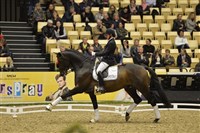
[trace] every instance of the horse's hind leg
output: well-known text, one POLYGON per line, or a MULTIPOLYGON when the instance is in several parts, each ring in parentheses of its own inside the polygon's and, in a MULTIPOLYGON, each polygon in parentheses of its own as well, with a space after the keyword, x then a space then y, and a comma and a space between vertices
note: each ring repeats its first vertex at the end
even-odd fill
POLYGON ((94 111, 94 116, 95 114, 94 119, 93 119, 89 121, 93 123, 99 120, 99 115, 98 104, 97 99, 95 94, 94 96, 94 91, 90 91, 92 92, 89 92, 89 95, 93 105, 94 111))
POLYGON ((128 109, 126 111, 125 119, 127 122, 130 118, 130 114, 133 110, 142 100, 138 95, 136 91, 137 90, 132 87, 132 86, 128 86, 124 88, 127 93, 133 98, 134 102, 134 103, 130 105, 128 109))

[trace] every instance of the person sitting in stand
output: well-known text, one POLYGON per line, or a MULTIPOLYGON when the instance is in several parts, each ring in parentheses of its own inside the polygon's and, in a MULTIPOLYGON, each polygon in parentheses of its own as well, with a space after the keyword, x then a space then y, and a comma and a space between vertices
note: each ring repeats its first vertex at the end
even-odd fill
POLYGON ((97 38, 95 39, 94 40, 94 44, 92 45, 94 48, 94 52, 99 52, 103 50, 102 45, 101 47, 101 43, 100 45, 97 38))
POLYGON ((93 52, 92 55, 98 57, 102 57, 102 59, 96 71, 98 76, 99 84, 99 86, 97 90, 99 92, 104 93, 105 91, 104 83, 103 78, 102 72, 107 68, 110 66, 116 65, 117 64, 115 59, 114 54, 116 49, 116 45, 114 37, 115 37, 115 34, 113 30, 109 29, 107 29, 106 32, 106 37, 108 41, 108 42, 104 48, 104 50, 100 52, 93 52))
POLYGON ((106 31, 106 27, 103 25, 101 20, 97 20, 97 24, 93 29, 93 38, 96 39, 94 38, 103 39, 106 37, 104 35, 106 31))
POLYGON ((83 52, 81 53, 85 53, 88 49, 90 46, 90 45, 87 41, 89 40, 85 37, 84 37, 82 42, 79 44, 79 48, 77 49, 79 49, 83 52))
POLYGON ((184 48, 182 49, 189 48, 188 40, 187 39, 184 35, 184 30, 180 30, 176 33, 178 34, 176 38, 175 39, 175 43, 177 50, 178 48, 179 54, 182 48, 184 48))
POLYGON ((66 31, 64 27, 63 26, 62 22, 61 21, 57 21, 56 24, 55 31, 54 29, 55 33, 55 36, 57 40, 62 39, 67 39, 66 31))
POLYGON ((160 50, 156 50, 152 56, 152 61, 150 66, 153 67, 162 67, 163 65, 163 59, 161 53, 160 55, 160 50))
POLYGON ((122 55, 123 59, 124 57, 127 58, 131 57, 130 54, 130 48, 128 40, 124 40, 121 47, 120 51, 122 55))
POLYGON ((190 67, 191 63, 191 58, 187 53, 185 49, 181 49, 181 51, 177 58, 177 66, 180 67, 190 67))
POLYGON ((178 14, 177 17, 178 18, 173 21, 173 26, 172 31, 176 31, 183 30, 184 32, 185 28, 185 22, 182 18, 182 15, 180 14, 178 14))
POLYGON ((53 20, 53 13, 55 9, 54 3, 53 5, 51 2, 51 5, 50 3, 46 12, 46 20, 50 19, 53 20))
POLYGON ((73 18, 75 14, 76 16, 77 12, 76 14, 75 9, 72 5, 69 10, 70 11, 66 11, 63 16, 62 19, 63 22, 74 22, 73 18))
POLYGON ((151 56, 155 51, 155 47, 151 44, 151 39, 146 39, 146 43, 143 47, 145 55, 146 53, 150 58, 151 56))
POLYGON ((174 57, 170 55, 170 51, 171 50, 167 49, 165 51, 165 56, 163 58, 163 66, 167 67, 171 66, 175 66, 175 61, 174 57))
POLYGON ((92 12, 91 13, 91 9, 88 5, 85 9, 85 11, 81 13, 81 21, 84 22, 95 22, 95 18, 92 12))
POLYGON ((143 65, 144 65, 148 66, 149 64, 149 59, 147 55, 143 53, 143 47, 139 46, 137 48, 137 54, 136 52, 133 56, 132 54, 134 64, 143 65))
POLYGON ((57 11, 55 9, 53 12, 53 22, 54 28, 56 26, 56 22, 59 21, 61 21, 61 18, 59 16, 57 11))

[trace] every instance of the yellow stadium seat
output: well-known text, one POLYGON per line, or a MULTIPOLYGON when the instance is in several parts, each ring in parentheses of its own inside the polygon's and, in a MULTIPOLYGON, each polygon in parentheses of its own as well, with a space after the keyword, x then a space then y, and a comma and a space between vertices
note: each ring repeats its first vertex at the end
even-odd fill
POLYGON ((161 41, 166 39, 166 37, 165 32, 155 32, 155 40, 156 40, 160 41, 158 42, 161 43, 161 41))
POLYGON ((162 8, 161 11, 161 16, 162 14, 165 18, 165 20, 167 20, 167 16, 171 15, 171 9, 169 8, 162 8))
POLYGON ((81 18, 80 14, 77 14, 73 16, 73 21, 76 22, 81 22, 81 18))
POLYGON ((149 26, 149 31, 152 31, 154 36, 155 36, 155 32, 160 31, 160 28, 158 23, 150 23, 149 26))
POLYGON ((194 8, 185 8, 184 14, 187 15, 191 14, 190 13, 195 11, 194 8))
POLYGON ((140 32, 130 32, 130 37, 134 40, 135 39, 139 39, 140 41, 141 38, 141 36, 140 32))
POLYGON ((200 2, 197 0, 191 0, 189 1, 190 5, 191 8, 196 8, 196 5, 200 2))
POLYGON ((142 48, 143 46, 144 45, 146 44, 146 40, 140 40, 139 43, 139 44, 142 48))
POLYGON ((183 9, 184 12, 185 10, 189 5, 188 0, 179 0, 178 3, 178 7, 183 9))
POLYGON ((82 39, 86 37, 87 39, 91 39, 91 32, 89 31, 80 31, 80 39, 82 39))
POLYGON ((193 53, 191 49, 186 49, 187 54, 192 58, 193 57, 193 53))
POLYGON ((170 0, 170 2, 168 2, 166 6, 168 7, 172 10, 177 7, 177 3, 176 0, 170 0))
POLYGON ((91 8, 91 12, 92 12, 94 16, 99 12, 99 7, 93 7, 91 8))
POLYGON ((194 56, 195 58, 199 58, 200 60, 200 49, 195 49, 194 52, 194 56))
POLYGON ((7 57, 0 57, 0 67, 3 68, 3 66, 7 64, 7 57))
POLYGON ((47 25, 47 22, 38 22, 37 28, 37 32, 42 32, 42 28, 47 25))
POLYGON ((134 40, 128 40, 130 48, 132 45, 134 45, 134 40))
POLYGON ((149 39, 153 40, 154 38, 153 32, 146 32, 145 30, 142 34, 142 38, 145 40, 149 38, 149 39))
POLYGON ((161 31, 165 32, 166 34, 169 30, 170 32, 172 28, 171 24, 167 23, 163 23, 165 24, 161 24, 161 31))
POLYGON ((51 52, 51 48, 57 48, 57 43, 56 39, 47 39, 46 42, 46 53, 50 53, 51 52))
POLYGON ((178 49, 170 49, 170 53, 174 58, 176 60, 179 54, 178 49))
POLYGON ((183 15, 182 18, 182 20, 186 21, 188 17, 188 15, 183 15))
POLYGON ((109 7, 103 7, 103 12, 108 12, 109 11, 109 7))
POLYGON ((173 8, 172 11, 173 15, 177 16, 179 14, 183 14, 183 9, 181 8, 173 8))
POLYGON ((131 63, 133 63, 133 59, 131 58, 123 58, 122 61, 124 64, 131 63))
POLYGON ((155 47, 156 51, 158 49, 160 49, 160 44, 158 40, 150 40, 152 41, 151 44, 155 47))
POLYGON ((65 12, 65 7, 63 6, 55 6, 55 9, 59 15, 60 18, 62 18, 65 12))
POLYGON ((138 23, 136 28, 138 32, 139 31, 141 35, 142 33, 143 32, 148 30, 147 25, 148 24, 142 23, 138 23))
POLYGON ((175 73, 180 72, 180 69, 178 68, 171 68, 170 67, 169 72, 171 72, 175 73))
POLYGON ((200 21, 200 15, 197 15, 196 18, 196 22, 200 21))
POLYGON ((167 72, 165 68, 156 68, 155 70, 156 74, 161 75, 166 75, 167 72))
POLYGON ((195 68, 196 64, 199 63, 199 58, 191 58, 191 68, 195 68))
POLYGON ((173 46, 171 40, 162 40, 161 43, 161 48, 164 49, 171 49, 173 46))
POLYGON ((155 18, 155 23, 158 23, 161 28, 161 24, 164 23, 166 22, 164 21, 166 21, 164 16, 162 15, 156 15, 155 18))
POLYGON ((78 31, 79 35, 81 31, 84 31, 85 25, 85 23, 76 23, 75 26, 75 30, 78 31))
POLYGON ((118 8, 119 8, 119 1, 117 0, 109 0, 109 4, 112 5, 113 5, 118 8))
POLYGON ((88 23, 88 25, 89 25, 93 28, 98 24, 96 23, 88 23))
POLYGON ((175 44, 175 39, 177 36, 177 32, 173 31, 169 31, 168 33, 167 31, 167 39, 170 40, 171 40, 172 44, 175 44))
POLYGON ((125 23, 125 26, 124 26, 127 31, 130 32, 135 31, 135 25, 132 23, 125 23))
POLYGON ((74 31, 74 26, 72 22, 64 22, 63 24, 63 28, 64 26, 67 34, 68 36, 68 31, 74 31))
POLYGON ((188 40, 191 40, 192 39, 191 34, 191 33, 186 31, 185 30, 184 35, 188 40))
POLYGON ((142 4, 141 0, 136 0, 136 5, 141 5, 142 4))
POLYGON ((173 25, 174 20, 178 17, 176 16, 170 15, 168 16, 167 17, 167 23, 170 23, 171 25, 172 27, 173 25))
POLYGON ((70 42, 72 42, 71 45, 72 43, 72 48, 77 50, 79 46, 79 44, 84 40, 78 39, 74 39, 70 42))
POLYGON ((73 38, 74 39, 79 39, 79 36, 78 31, 68 31, 68 37, 72 43, 73 38))
POLYGON ((141 23, 142 22, 141 19, 140 15, 131 15, 131 22, 133 22, 136 27, 137 23, 141 23))
POLYGON ((144 15, 143 18, 143 23, 144 23, 148 24, 146 25, 149 26, 149 23, 153 23, 153 19, 151 15, 144 15))
POLYGON ((63 46, 68 49, 71 49, 71 44, 69 39, 61 39, 57 41, 57 47, 63 46))
POLYGON ((79 4, 84 0, 74 0, 74 3, 75 1, 78 5, 79 4))
POLYGON ((193 40, 197 40, 200 47, 200 32, 193 32, 193 40))
POLYGON ((59 53, 60 51, 60 49, 58 48, 51 48, 50 55, 50 62, 51 60, 54 64, 57 60, 56 53, 59 53))
POLYGON ((191 50, 199 49, 198 48, 198 44, 197 40, 188 40, 188 43, 191 50))
POLYGON ((124 0, 120 2, 121 8, 127 7, 130 3, 130 0, 124 0))

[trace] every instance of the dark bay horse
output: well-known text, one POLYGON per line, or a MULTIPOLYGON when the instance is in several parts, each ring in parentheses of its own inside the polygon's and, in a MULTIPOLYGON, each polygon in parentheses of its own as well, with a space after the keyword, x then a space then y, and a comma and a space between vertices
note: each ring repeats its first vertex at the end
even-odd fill
MULTIPOLYGON (((151 93, 150 88, 150 83, 151 81, 155 85, 159 95, 162 101, 166 107, 170 107, 171 105, 166 96, 159 81, 158 80, 157 76, 154 71, 149 68, 134 64, 126 64, 118 66, 118 77, 116 80, 110 81, 105 81, 105 83, 106 93, 113 92, 121 89, 124 88, 127 93, 133 98, 134 102, 126 111, 125 120, 128 121, 130 117, 129 115, 133 110, 142 100, 135 91, 137 90, 142 93, 143 96, 147 99, 149 103, 153 106, 155 114, 155 118, 154 122, 158 122, 160 118, 160 114, 158 108, 156 104, 156 98, 155 98, 153 93, 151 93), (149 71, 150 77, 148 74, 149 71)), ((53 106, 56 106, 63 98, 74 95, 76 94, 85 92, 88 93, 92 101, 95 114, 95 118, 91 121, 98 121, 99 119, 98 106, 96 95, 94 93, 94 86, 98 86, 98 82, 94 80, 92 76, 92 72, 94 65, 90 58, 87 57, 77 51, 73 50, 67 50, 65 51, 57 54, 57 56, 59 64, 59 70, 62 75, 66 74, 67 71, 71 68, 75 73, 75 88, 74 88, 54 101, 50 104, 46 106, 46 110, 51 110, 53 106)))

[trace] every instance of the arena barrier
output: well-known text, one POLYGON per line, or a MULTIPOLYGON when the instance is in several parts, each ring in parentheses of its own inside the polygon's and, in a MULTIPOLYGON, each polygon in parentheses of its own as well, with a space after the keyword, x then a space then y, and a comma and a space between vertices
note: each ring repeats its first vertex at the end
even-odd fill
MULTIPOLYGON (((0 114, 4 114, 11 115, 14 117, 17 117, 17 115, 24 114, 36 113, 47 112, 45 109, 45 106, 47 105, 34 105, 32 106, 23 106, 15 107, 17 106, 9 107, 1 106, 0 109, 0 114)), ((93 112, 92 104, 59 104, 52 110, 53 112, 68 111, 72 111, 89 112, 93 112)), ((159 110, 177 110, 196 111, 200 111, 200 104, 196 104, 180 103, 172 103, 173 107, 168 109, 169 108, 162 108, 163 104, 158 104, 159 108, 160 106, 159 110)), ((125 116, 125 113, 126 109, 130 106, 118 105, 119 106, 113 105, 106 105, 100 104, 99 107, 99 112, 108 113, 113 113, 118 114, 122 116, 125 116)), ((151 108, 145 108, 148 107, 152 107, 148 104, 141 104, 134 110, 132 111, 134 112, 138 112, 153 111, 153 109, 151 108)))

